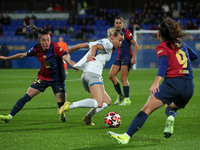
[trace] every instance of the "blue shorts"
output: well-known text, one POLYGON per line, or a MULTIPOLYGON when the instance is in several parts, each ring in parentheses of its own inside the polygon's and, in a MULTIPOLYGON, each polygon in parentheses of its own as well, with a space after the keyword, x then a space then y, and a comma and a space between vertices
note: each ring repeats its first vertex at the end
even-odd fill
POLYGON ((124 65, 129 66, 130 69, 131 65, 131 61, 127 59, 123 61, 119 60, 115 60, 114 64, 118 66, 120 66, 124 65))
POLYGON ((170 105, 173 101, 178 107, 183 108, 184 108, 191 98, 193 94, 194 91, 194 87, 193 80, 189 79, 186 79, 182 77, 177 77, 173 78, 166 78, 162 83, 159 88, 160 90, 160 92, 155 93, 155 97, 159 98, 162 102, 168 105, 170 105))
POLYGON ((59 93, 66 93, 65 84, 64 80, 63 82, 56 81, 54 82, 44 81, 37 78, 32 84, 30 87, 31 87, 38 90, 42 92, 44 92, 47 87, 51 86, 54 93, 54 94, 59 93))

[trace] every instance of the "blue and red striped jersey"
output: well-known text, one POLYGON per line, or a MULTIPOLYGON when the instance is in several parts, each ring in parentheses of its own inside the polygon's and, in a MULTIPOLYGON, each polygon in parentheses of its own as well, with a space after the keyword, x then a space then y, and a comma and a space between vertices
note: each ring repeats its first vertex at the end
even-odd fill
POLYGON ((51 82, 58 81, 64 81, 66 77, 66 76, 63 65, 62 56, 66 54, 67 54, 65 50, 63 48, 59 47, 57 43, 53 42, 51 42, 50 47, 47 51, 43 51, 40 43, 31 48, 27 53, 28 56, 34 56, 38 59, 41 64, 41 68, 39 72, 38 73, 38 78, 45 81, 53 81, 51 82))
POLYGON ((198 56, 189 46, 184 43, 183 42, 181 47, 180 44, 177 48, 177 46, 175 47, 173 42, 169 41, 164 41, 156 47, 156 51, 158 58, 165 55, 166 57, 167 55, 168 62, 168 66, 165 77, 179 77, 179 76, 192 79, 193 77, 193 73, 191 64, 191 60, 194 60, 198 58, 198 56))
POLYGON ((124 41, 123 39, 121 47, 119 47, 117 48, 118 56, 117 60, 119 60, 123 61, 125 59, 129 59, 131 58, 133 54, 131 46, 131 41, 133 38, 133 36, 131 32, 127 29, 123 28, 122 31, 124 34, 124 41))

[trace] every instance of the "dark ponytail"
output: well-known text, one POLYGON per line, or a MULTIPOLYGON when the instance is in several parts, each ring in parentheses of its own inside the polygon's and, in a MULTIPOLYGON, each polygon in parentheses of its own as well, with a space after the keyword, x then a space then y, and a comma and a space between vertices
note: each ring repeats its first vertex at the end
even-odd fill
POLYGON ((24 27, 29 28, 34 31, 38 32, 39 34, 38 35, 38 39, 42 38, 41 37, 41 35, 47 35, 48 33, 44 31, 42 30, 44 29, 39 28, 34 25, 31 25, 27 26, 25 22, 25 20, 23 23, 24 27))
POLYGON ((181 39, 185 37, 186 36, 188 36, 189 38, 190 35, 186 33, 184 33, 182 32, 182 28, 180 22, 178 22, 180 21, 176 22, 172 19, 171 18, 167 18, 159 25, 158 30, 159 30, 161 35, 163 39, 164 40, 173 41, 175 43, 179 43, 179 44, 181 43, 181 39))

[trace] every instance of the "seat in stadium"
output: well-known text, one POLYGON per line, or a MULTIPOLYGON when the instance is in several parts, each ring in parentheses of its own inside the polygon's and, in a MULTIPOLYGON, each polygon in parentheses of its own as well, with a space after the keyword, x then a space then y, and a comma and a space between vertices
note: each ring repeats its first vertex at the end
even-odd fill
POLYGON ((25 40, 25 36, 18 36, 18 40, 20 41, 24 41, 25 40))

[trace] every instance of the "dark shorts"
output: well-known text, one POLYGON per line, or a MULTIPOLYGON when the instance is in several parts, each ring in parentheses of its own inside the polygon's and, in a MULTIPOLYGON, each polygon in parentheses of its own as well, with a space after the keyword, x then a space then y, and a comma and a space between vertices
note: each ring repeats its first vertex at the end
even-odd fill
POLYGON ((125 65, 131 67, 131 63, 130 59, 127 59, 122 61, 120 60, 115 60, 114 64, 118 66, 120 66, 125 65))
POLYGON ((30 87, 31 87, 38 90, 42 92, 44 92, 47 87, 51 86, 54 93, 54 94, 59 93, 66 93, 65 84, 64 80, 63 82, 56 81, 54 82, 44 81, 37 78, 32 84, 30 87))
POLYGON ((154 95, 166 104, 169 105, 173 102, 179 107, 182 108, 184 108, 191 98, 193 94, 194 90, 194 85, 192 80, 191 79, 187 79, 180 77, 177 77, 173 78, 166 78, 162 83, 159 88, 160 90, 160 92, 158 92, 154 95))

